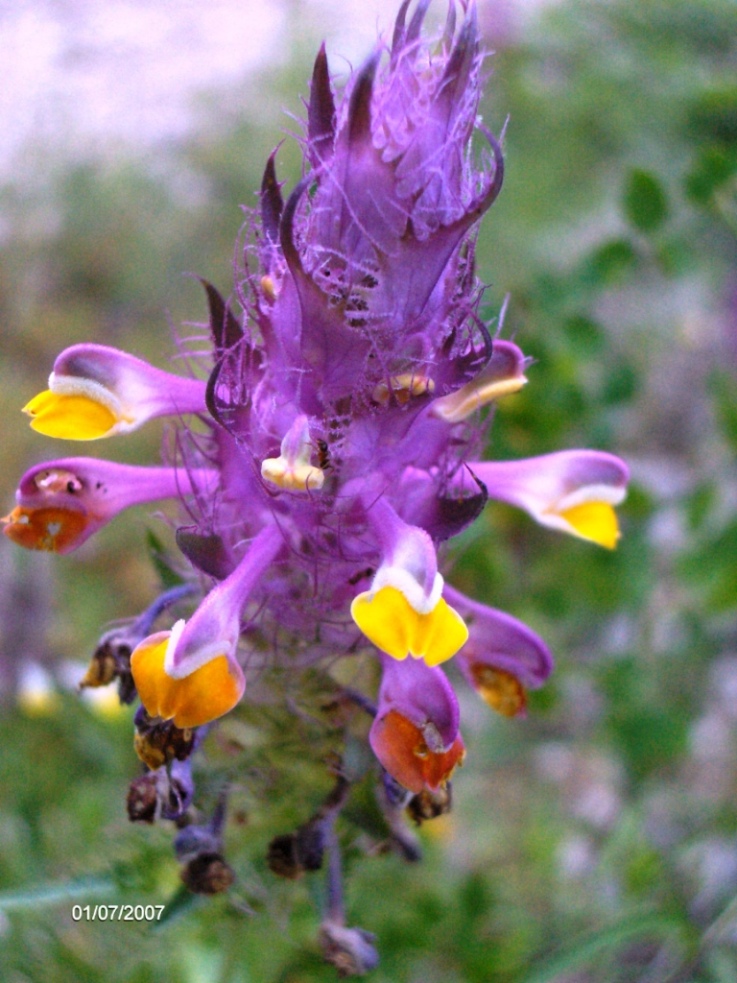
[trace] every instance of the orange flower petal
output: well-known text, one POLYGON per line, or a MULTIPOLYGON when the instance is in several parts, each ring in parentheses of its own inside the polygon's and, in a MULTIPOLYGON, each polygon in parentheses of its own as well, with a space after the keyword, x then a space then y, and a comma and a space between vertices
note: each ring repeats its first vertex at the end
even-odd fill
POLYGON ((470 666, 471 675, 478 693, 492 709, 505 716, 514 717, 525 713, 527 702, 526 690, 521 683, 512 673, 478 662, 470 666))
POLYGON ((89 520, 88 516, 80 511, 55 507, 30 508, 18 506, 7 516, 0 520, 5 524, 3 531, 5 535, 17 544, 29 549, 57 552, 65 552, 74 548, 80 536, 88 526, 89 520))
POLYGON ((228 712, 238 703, 245 690, 245 678, 239 665, 224 654, 217 656, 184 678, 173 678, 165 672, 164 662, 170 632, 161 632, 150 636, 138 645, 131 656, 131 670, 140 699, 150 716, 171 719, 178 728, 196 727, 214 720, 228 712))
POLYGON ((371 744, 382 765, 402 786, 415 793, 427 790, 435 791, 447 782, 456 766, 461 763, 465 755, 465 746, 459 734, 449 749, 441 752, 434 752, 429 748, 421 730, 396 710, 391 710, 373 725, 371 744))

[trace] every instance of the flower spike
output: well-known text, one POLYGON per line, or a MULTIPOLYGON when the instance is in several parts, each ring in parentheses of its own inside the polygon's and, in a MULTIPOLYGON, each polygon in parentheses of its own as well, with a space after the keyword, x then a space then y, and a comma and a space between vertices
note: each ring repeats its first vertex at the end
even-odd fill
POLYGON ((451 658, 467 640, 468 633, 462 618, 442 597, 444 582, 438 571, 435 550, 430 538, 424 530, 405 524, 385 500, 379 499, 369 510, 368 515, 384 547, 385 558, 375 575, 369 590, 358 595, 351 604, 351 614, 358 627, 381 651, 398 660, 405 660, 409 654, 415 659, 424 659, 428 666, 435 666, 451 658))
POLYGON ((470 463, 469 467, 486 487, 490 497, 524 509, 541 524, 593 542, 613 550, 620 535, 614 507, 625 499, 629 470, 622 460, 608 453, 588 450, 572 450, 516 461, 470 463))
POLYGON ((157 632, 141 642, 131 655, 131 670, 141 702, 150 716, 171 720, 179 728, 195 727, 209 722, 230 711, 242 697, 246 683, 236 655, 240 631, 241 612, 259 579, 276 557, 284 542, 277 527, 268 526, 258 534, 235 570, 206 596, 189 621, 179 620, 170 631, 157 632))
POLYGON ((23 476, 16 493, 17 507, 2 519, 4 535, 25 548, 63 553, 72 552, 121 511, 132 506, 185 495, 197 489, 213 490, 217 480, 217 472, 203 469, 193 472, 165 467, 148 467, 120 464, 92 458, 66 458, 43 463, 32 468, 23 476))
POLYGON ((48 390, 41 392, 22 408, 31 418, 31 427, 44 435, 61 439, 92 440, 134 430, 151 418, 164 415, 205 412, 205 384, 197 380, 184 378, 158 369, 144 361, 114 348, 92 344, 80 344, 68 348, 57 357, 50 377, 48 390))
MULTIPOLYGON (((490 496, 526 510, 541 523, 612 548, 619 534, 614 508, 625 496, 628 468, 612 455, 576 450, 519 462, 473 463, 489 434, 495 402, 524 387, 527 359, 513 342, 500 339, 503 307, 495 327, 482 316, 483 286, 476 274, 477 225, 502 188, 505 164, 500 141, 480 122, 481 85, 485 72, 476 0, 448 0, 446 21, 427 38, 425 24, 432 0, 399 0, 395 26, 342 85, 332 79, 324 45, 315 62, 306 114, 300 180, 288 189, 276 175, 276 148, 266 162, 260 192, 237 248, 233 306, 206 280, 211 358, 207 382, 171 375, 115 348, 77 344, 58 355, 46 390, 25 406, 33 428, 49 436, 86 441, 129 431, 154 417, 174 415, 165 453, 178 467, 142 468, 68 457, 32 468, 22 479, 4 534, 25 546, 67 553, 127 506, 174 495, 183 499, 176 537, 185 584, 130 624, 105 634, 82 684, 94 687, 118 679, 121 701, 141 700, 135 716, 135 750, 152 771, 132 785, 128 813, 138 821, 183 820, 194 797, 191 756, 202 744, 209 725, 236 706, 256 665, 283 706, 269 705, 276 740, 297 713, 309 723, 307 782, 317 758, 335 773, 335 791, 297 833, 272 839, 268 865, 279 874, 314 870, 328 856, 327 908, 320 932, 324 955, 344 975, 368 973, 378 958, 367 932, 347 927, 341 892, 337 815, 364 771, 365 756, 352 747, 367 736, 353 724, 357 707, 372 718, 367 742, 380 765, 381 804, 393 841, 408 860, 419 859, 418 846, 396 827, 407 816, 419 823, 450 810, 452 773, 465 757, 458 701, 441 665, 457 654, 459 671, 490 706, 510 718, 525 715, 527 690, 543 685, 553 660, 542 639, 515 618, 466 598, 445 584, 435 551, 477 520, 490 496), (197 597, 168 631, 157 631, 165 606, 188 590, 197 597), (359 689, 364 661, 379 657, 379 696, 359 689), (243 637, 255 640, 247 660, 239 649, 243 637)), ((209 894, 230 887, 234 874, 222 856, 225 811, 223 798, 210 825, 187 825, 174 842, 186 886, 209 894)))

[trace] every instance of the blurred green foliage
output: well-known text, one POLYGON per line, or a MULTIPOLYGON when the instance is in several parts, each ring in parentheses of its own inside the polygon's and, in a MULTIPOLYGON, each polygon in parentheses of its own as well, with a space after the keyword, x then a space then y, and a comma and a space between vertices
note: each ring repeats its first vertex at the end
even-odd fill
MULTIPOLYGON (((463 707, 469 761, 456 778, 453 817, 423 826, 424 862, 410 866, 395 855, 371 856, 381 838, 367 785, 344 828, 350 920, 378 934, 382 962, 373 979, 400 983, 727 983, 737 978, 737 543, 735 451, 737 447, 737 6, 730 0, 561 0, 498 41, 484 117, 497 129, 506 127, 507 184, 481 231, 478 254, 491 317, 507 293, 512 297, 503 331, 533 357, 527 389, 499 407, 489 453, 505 459, 583 445, 613 450, 631 461, 634 481, 622 514, 623 540, 613 555, 555 535, 502 505, 490 506, 453 553, 455 583, 529 623, 549 641, 559 660, 556 676, 532 700, 526 721, 494 719, 468 696, 463 707)), ((238 878, 231 895, 202 902, 181 890, 167 828, 130 825, 125 815, 124 792, 139 768, 130 743, 130 713, 102 717, 72 695, 58 695, 55 711, 37 717, 9 703, 0 724, 0 963, 4 982, 219 983, 331 980, 314 941, 321 891, 318 875, 284 886, 267 870, 263 854, 270 838, 303 822, 327 791, 317 741, 311 767, 298 752, 312 740, 304 720, 282 741, 254 740, 255 723, 275 737, 281 721, 243 717, 230 739, 248 750, 249 773, 235 771, 222 738, 216 767, 198 779, 206 801, 226 777, 236 788, 226 848, 238 878), (72 903, 166 903, 168 918, 160 925, 73 922, 72 903)), ((165 363, 173 346, 165 322, 205 317, 198 284, 180 274, 195 271, 229 292, 240 203, 252 204, 264 162, 284 123, 227 114, 200 139, 177 147, 151 166, 131 158, 112 166, 46 164, 42 183, 16 181, 0 189, 0 203, 12 233, 0 245, 0 406, 5 414, 3 492, 9 502, 17 474, 48 451, 17 418, 17 408, 42 385, 55 353, 76 340, 104 340, 165 363)), ((91 651, 103 624, 144 607, 158 582, 140 517, 125 517, 76 556, 55 561, 53 601, 43 602, 48 566, 17 561, 8 545, 2 552, 3 585, 21 576, 31 584, 43 637, 32 653, 49 664, 91 651)), ((305 90, 309 53, 300 51, 289 71, 254 84, 299 112, 294 93, 305 90)), ((155 427, 115 447, 120 460, 154 459, 161 434, 155 427)), ((282 177, 295 181, 297 154, 287 143, 279 153, 282 177)), ((167 529, 153 518, 147 524, 166 550, 167 529)), ((23 616, 6 604, 2 617, 23 616)))

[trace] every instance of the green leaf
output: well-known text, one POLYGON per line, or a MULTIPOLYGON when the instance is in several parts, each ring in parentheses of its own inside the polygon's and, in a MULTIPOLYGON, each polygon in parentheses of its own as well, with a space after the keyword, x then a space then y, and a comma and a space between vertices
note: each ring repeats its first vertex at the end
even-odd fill
POLYGON ((694 532, 707 525, 712 515, 716 513, 718 500, 716 485, 714 481, 706 481, 697 486, 684 499, 685 512, 688 523, 689 531, 694 532))
POLYGON ((151 530, 146 530, 146 539, 151 559, 155 567, 163 588, 166 589, 177 586, 183 582, 182 579, 174 570, 167 554, 165 548, 161 542, 151 530))
POLYGON ((632 170, 628 177, 623 198, 623 205, 625 214, 629 222, 641 232, 653 232, 662 225, 668 215, 668 206, 666 194, 661 184, 651 172, 638 168, 632 170))

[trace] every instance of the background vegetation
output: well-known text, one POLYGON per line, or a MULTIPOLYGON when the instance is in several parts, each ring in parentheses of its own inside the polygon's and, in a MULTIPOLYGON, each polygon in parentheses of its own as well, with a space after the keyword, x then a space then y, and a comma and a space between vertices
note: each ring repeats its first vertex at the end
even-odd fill
MULTIPOLYGON (((611 450, 630 461, 634 484, 622 512, 623 540, 614 555, 546 531, 502 505, 490 507, 456 551, 454 582, 526 621, 550 641, 558 670, 521 722, 495 717, 469 694, 462 705, 469 762, 454 780, 455 812, 422 828, 424 862, 410 866, 395 855, 370 856, 366 815, 347 828, 349 920, 377 934, 381 956, 376 983, 730 983, 737 978, 737 472, 737 7, 732 0, 563 0, 521 24, 510 4, 504 23, 481 1, 496 54, 483 116, 498 131, 506 121, 507 186, 483 226, 478 257, 491 317, 510 293, 506 329, 535 360, 526 390, 500 407, 489 451, 502 459, 585 445, 611 450)), ((128 823, 124 793, 139 767, 131 745, 130 711, 104 712, 63 689, 67 660, 85 663, 104 625, 143 608, 158 585, 145 527, 165 538, 164 525, 144 513, 125 517, 72 557, 28 555, 0 543, 0 671, 6 702, 0 725, 0 962, 2 980, 101 983, 298 983, 335 979, 315 946, 320 894, 319 874, 286 886, 267 871, 263 852, 272 835, 294 828, 323 793, 299 764, 300 726, 281 743, 256 746, 254 769, 270 762, 287 773, 294 796, 260 801, 241 774, 226 842, 238 880, 231 894, 203 901, 181 895, 169 829, 128 823), (73 922, 72 902, 166 903, 168 917, 156 926, 73 922), (27 673, 31 663, 44 667, 59 684, 52 698, 38 699, 27 673)), ((9 508, 16 478, 29 463, 60 452, 29 432, 16 411, 42 385, 56 352, 78 340, 104 340, 165 363, 172 349, 168 323, 205 318, 200 286, 181 272, 202 274, 228 293, 240 203, 252 204, 265 156, 290 124, 277 107, 299 113, 314 43, 287 66, 248 82, 240 99, 213 92, 199 132, 149 159, 130 155, 105 164, 32 157, 33 165, 0 187, 4 234, 0 243, 0 408, 5 421, 0 489, 9 508), (276 108, 267 124, 263 92, 276 108)), ((153 427, 113 448, 119 460, 154 460, 161 434, 153 427)), ((198 776, 205 795, 232 766, 224 741, 215 771, 198 776)), ((288 144, 280 153, 283 175, 295 180, 297 154, 288 144)))

